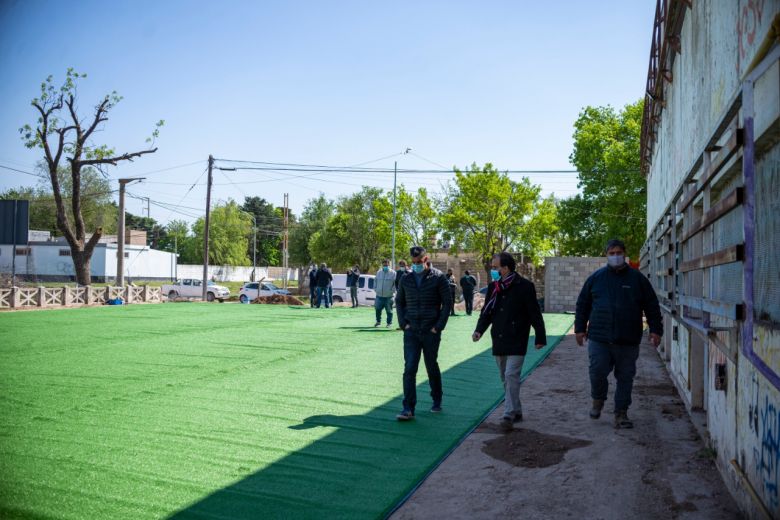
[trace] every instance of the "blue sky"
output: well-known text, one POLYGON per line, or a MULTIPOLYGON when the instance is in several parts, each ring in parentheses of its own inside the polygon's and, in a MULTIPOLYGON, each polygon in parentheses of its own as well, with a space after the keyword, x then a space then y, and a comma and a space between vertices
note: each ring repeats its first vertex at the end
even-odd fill
MULTIPOLYGON (((104 94, 115 90, 124 96, 97 139, 121 152, 142 150, 156 120, 167 121, 157 142, 159 152, 109 170, 110 179, 145 175, 148 180, 127 190, 169 206, 152 206, 151 216, 162 222, 202 214, 205 203, 205 170, 207 156, 244 160, 345 166, 371 162, 370 166, 429 169, 491 162, 502 170, 570 170, 573 124, 584 105, 611 105, 619 107, 639 99, 644 91, 655 2, 651 0, 537 2, 533 1, 313 1, 201 2, 0 0, 0 66, 4 72, 0 88, 0 165, 32 172, 42 153, 23 148, 17 128, 36 119, 30 101, 46 76, 61 80, 69 66, 89 76, 78 88, 84 117, 104 94), (409 146, 413 154, 399 155, 409 146)), ((364 184, 392 189, 392 174, 363 175, 339 173, 292 179, 279 172, 215 172, 215 201, 258 195, 280 206, 286 191, 295 214, 320 191, 333 198, 356 191, 364 184)), ((546 193, 564 197, 576 193, 576 173, 528 174, 546 193)), ((401 173, 398 180, 412 190, 422 185, 436 192, 451 174, 401 173)), ((0 168, 0 190, 36 183, 33 177, 0 168)), ((140 215, 142 202, 129 199, 128 211, 140 215)))

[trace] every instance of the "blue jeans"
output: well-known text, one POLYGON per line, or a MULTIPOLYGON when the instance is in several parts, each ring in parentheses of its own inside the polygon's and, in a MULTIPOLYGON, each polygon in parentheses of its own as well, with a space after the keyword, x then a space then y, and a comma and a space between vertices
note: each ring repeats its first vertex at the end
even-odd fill
POLYGON ((421 356, 423 357, 431 390, 431 396, 434 403, 440 404, 443 396, 441 374, 437 360, 441 336, 440 332, 435 334, 428 329, 424 330, 410 330, 404 330, 404 355, 405 367, 403 375, 403 388, 404 394, 403 405, 404 409, 415 410, 417 400, 416 389, 416 376, 421 356))
POLYGON ((393 313, 392 310, 392 297, 381 297, 377 296, 375 302, 376 319, 376 323, 381 323, 382 309, 386 310, 387 318, 387 323, 388 325, 392 324, 393 313))
POLYGON ((317 308, 319 308, 324 301, 324 303, 326 308, 329 308, 330 304, 328 298, 328 287, 317 287, 317 308))
POLYGON ((595 400, 606 400, 608 389, 608 374, 614 370, 614 376, 616 380, 615 401, 615 411, 627 410, 631 404, 631 396, 634 377, 636 373, 636 363, 639 353, 639 345, 628 346, 614 345, 589 340, 588 344, 589 362, 589 371, 591 386, 591 397, 595 400))

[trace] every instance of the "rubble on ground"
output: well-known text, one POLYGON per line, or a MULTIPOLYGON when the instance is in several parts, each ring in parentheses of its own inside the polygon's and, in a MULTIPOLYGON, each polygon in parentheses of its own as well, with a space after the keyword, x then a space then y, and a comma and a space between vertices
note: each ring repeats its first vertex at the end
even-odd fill
POLYGON ((269 304, 288 305, 303 306, 304 304, 301 300, 294 296, 289 295, 273 294, 275 295, 258 297, 251 301, 251 303, 256 304, 269 304))

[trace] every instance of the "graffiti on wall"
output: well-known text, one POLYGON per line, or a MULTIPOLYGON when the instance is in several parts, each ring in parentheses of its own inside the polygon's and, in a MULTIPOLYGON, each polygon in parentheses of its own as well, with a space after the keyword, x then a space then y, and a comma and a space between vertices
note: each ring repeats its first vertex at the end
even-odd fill
POLYGON ((758 481, 763 489, 763 495, 769 508, 774 511, 780 507, 780 499, 778 495, 780 483, 780 416, 778 412, 778 407, 767 392, 761 392, 758 373, 753 371, 751 385, 751 395, 748 413, 749 427, 756 437, 756 442, 753 448, 754 468, 758 481))
POLYGON ((765 4, 765 0, 748 0, 740 7, 736 23, 736 28, 738 40, 738 59, 736 64, 737 72, 740 75, 742 65, 748 57, 748 53, 755 43, 762 20, 765 4))

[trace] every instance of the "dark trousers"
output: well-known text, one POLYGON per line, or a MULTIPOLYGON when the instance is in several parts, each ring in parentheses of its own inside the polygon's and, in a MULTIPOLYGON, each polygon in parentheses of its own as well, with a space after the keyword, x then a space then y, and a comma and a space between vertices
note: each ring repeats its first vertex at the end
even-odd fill
POLYGON ((416 387, 416 376, 421 356, 423 357, 431 390, 431 396, 434 403, 440 403, 443 396, 441 374, 437 360, 441 337, 441 333, 435 334, 428 329, 420 331, 410 330, 404 330, 404 355, 405 367, 403 375, 403 384, 404 396, 403 405, 404 409, 415 410, 417 400, 416 387))
POLYGON ((310 284, 310 303, 311 307, 315 307, 317 303, 317 288, 316 284, 310 284))
POLYGON ((473 304, 474 296, 473 292, 469 293, 464 291, 463 295, 465 303, 465 309, 467 314, 471 316, 473 309, 473 304))
POLYGON ((359 305, 358 303, 358 299, 357 286, 350 286, 350 293, 352 305, 353 307, 357 307, 359 305))
POLYGON ((608 391, 608 374, 614 370, 614 374, 616 381, 615 400, 615 411, 627 410, 631 404, 631 396, 634 377, 636 373, 636 363, 639 353, 639 345, 630 346, 612 345, 589 340, 588 344, 589 362, 589 372, 591 384, 591 395, 594 400, 606 400, 608 391))
POLYGON ((450 311, 450 316, 455 315, 455 308, 456 290, 454 289, 450 289, 451 300, 450 311))

